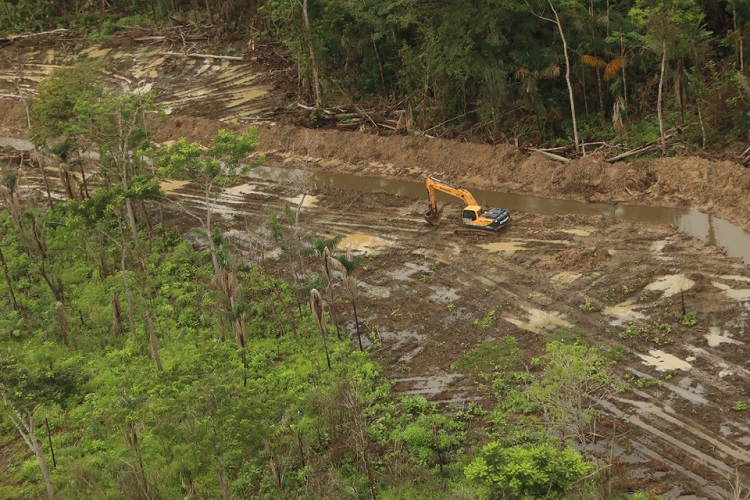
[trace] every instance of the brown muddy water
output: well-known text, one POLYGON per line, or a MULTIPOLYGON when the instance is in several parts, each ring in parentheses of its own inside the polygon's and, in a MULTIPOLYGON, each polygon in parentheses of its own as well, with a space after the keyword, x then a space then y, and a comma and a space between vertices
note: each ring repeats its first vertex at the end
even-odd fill
MULTIPOLYGON (((651 224, 668 224, 710 245, 725 249, 728 256, 739 258, 750 266, 750 232, 719 218, 691 209, 667 208, 619 204, 589 203, 491 191, 471 188, 471 192, 481 205, 541 215, 561 215, 572 214, 603 217, 615 221, 630 221, 651 224)), ((382 192, 415 199, 427 199, 425 185, 420 182, 363 177, 356 175, 263 166, 250 170, 246 175, 250 177, 310 187, 323 187, 371 192, 382 192)), ((452 198, 439 192, 441 200, 447 201, 452 198)))
MULTIPOLYGON (((708 244, 724 249, 728 256, 741 259, 745 264, 750 265, 750 232, 712 215, 689 209, 654 207, 620 204, 588 203, 476 189, 471 189, 472 193, 479 203, 485 206, 506 208, 510 210, 542 215, 561 215, 572 214, 603 217, 615 221, 623 220, 651 224, 668 224, 708 244)), ((426 199, 426 188, 422 182, 373 178, 347 174, 265 166, 249 170, 247 177, 293 184, 309 188, 322 187, 370 192, 382 192, 415 199, 426 199)), ((0 137, 0 147, 11 147, 18 150, 32 150, 34 145, 24 139, 0 137)), ((440 200, 447 201, 452 199, 443 193, 438 193, 440 200)))

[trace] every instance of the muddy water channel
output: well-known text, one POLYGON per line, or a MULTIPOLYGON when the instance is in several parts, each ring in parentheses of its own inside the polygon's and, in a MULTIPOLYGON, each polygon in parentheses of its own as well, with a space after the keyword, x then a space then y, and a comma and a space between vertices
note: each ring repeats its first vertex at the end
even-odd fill
MULTIPOLYGON (((739 258, 750 266, 750 232, 719 218, 691 209, 652 207, 618 204, 588 203, 490 191, 472 188, 471 192, 481 205, 506 208, 510 210, 543 215, 561 215, 572 214, 603 217, 614 220, 621 220, 652 224, 672 224, 681 231, 699 239, 708 244, 724 248, 729 256, 739 258)), ((263 166, 253 169, 247 173, 249 177, 307 186, 325 187, 366 192, 384 192, 399 196, 427 200, 425 185, 420 182, 363 177, 355 175, 263 166)), ((447 201, 453 198, 438 192, 440 200, 447 201)))

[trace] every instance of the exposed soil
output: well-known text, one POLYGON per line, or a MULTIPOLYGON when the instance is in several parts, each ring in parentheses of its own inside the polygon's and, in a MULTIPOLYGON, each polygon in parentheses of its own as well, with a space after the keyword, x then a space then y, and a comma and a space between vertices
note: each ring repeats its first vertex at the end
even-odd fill
MULTIPOLYGON (((670 226, 642 224, 575 215, 542 216, 514 211, 512 225, 498 234, 458 232, 459 204, 446 207, 444 224, 435 229, 422 221, 426 202, 386 194, 333 189, 299 182, 280 182, 268 173, 251 175, 224 193, 217 208, 229 234, 250 259, 283 272, 286 257, 277 258, 267 239, 255 237, 267 224, 269 213, 306 195, 298 223, 303 233, 347 236, 341 246, 368 256, 354 273, 360 284, 359 316, 367 347, 381 360, 398 393, 423 395, 443 404, 491 403, 470 377, 451 368, 461 354, 489 340, 514 335, 529 360, 542 352, 545 337, 560 327, 585 331, 588 342, 603 349, 621 345, 627 357, 616 366, 616 375, 630 380, 632 390, 599 403, 604 416, 591 450, 612 463, 618 487, 678 497, 734 498, 733 479, 750 488, 750 411, 732 410, 736 402, 750 403, 750 267, 670 226), (495 319, 486 327, 474 323, 495 310, 495 319), (681 319, 692 311, 698 323, 688 326, 681 319)), ((595 154, 564 165, 509 145, 493 146, 420 137, 310 129, 294 125, 300 115, 282 113, 292 103, 281 70, 248 53, 245 62, 180 59, 160 54, 171 47, 131 45, 127 47, 89 52, 89 56, 123 60, 120 71, 131 88, 154 88, 172 113, 153 124, 158 138, 164 141, 182 137, 205 142, 219 129, 258 126, 267 166, 353 173, 363 176, 363 184, 375 178, 421 180, 430 174, 470 187, 588 201, 697 208, 750 230, 750 170, 730 161, 717 162, 695 157, 666 158, 644 162, 609 164, 595 154)), ((16 79, 29 90, 55 65, 71 63, 75 50, 59 42, 50 48, 9 46, 0 49, 0 94, 17 95, 16 79)), ((24 137, 25 114, 19 99, 0 99, 0 136, 24 137)), ((168 197, 202 210, 198 188, 186 184, 170 186, 168 197)), ((192 220, 166 207, 162 215, 166 222, 187 235, 192 220)), ((352 335, 356 330, 350 309, 340 304, 338 319, 352 335)), ((24 181, 31 187, 40 184, 34 171, 27 170, 24 181)))

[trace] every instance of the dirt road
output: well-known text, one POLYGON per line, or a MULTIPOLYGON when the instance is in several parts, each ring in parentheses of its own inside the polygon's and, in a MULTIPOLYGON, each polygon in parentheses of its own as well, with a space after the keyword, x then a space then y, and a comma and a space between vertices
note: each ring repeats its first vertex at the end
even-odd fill
MULTIPOLYGON (((284 273, 284 257, 261 236, 271 214, 304 201, 298 224, 303 234, 346 236, 340 246, 368 256, 356 271, 361 297, 359 312, 368 347, 383 364, 398 393, 423 395, 441 403, 461 405, 474 401, 491 404, 469 377, 450 368, 460 355, 484 342, 510 335, 516 337, 528 360, 542 352, 546 336, 563 327, 602 349, 621 346, 625 358, 616 365, 616 375, 629 383, 631 389, 599 403, 604 416, 600 438, 591 449, 612 463, 620 487, 677 497, 735 498, 734 482, 750 488, 750 411, 741 409, 750 402, 750 267, 666 225, 647 225, 580 216, 544 216, 515 212, 511 226, 499 234, 455 234, 459 205, 446 207, 446 223, 435 229, 421 219, 427 202, 380 193, 346 191, 252 176, 226 190, 216 208, 227 231, 249 258, 284 273)), ((593 201, 620 201, 705 208, 748 228, 750 219, 750 173, 730 161, 716 162, 695 158, 664 159, 641 164, 610 165, 593 156, 564 166, 509 146, 488 146, 417 137, 385 137, 347 132, 309 130, 266 120, 258 123, 268 166, 342 171, 365 176, 362 183, 376 182, 373 178, 422 179, 428 172, 470 186, 593 201)), ((162 100, 170 105, 173 113, 154 127, 163 141, 183 135, 204 141, 220 128, 242 128, 262 117, 277 119, 271 83, 257 96, 252 83, 267 81, 257 74, 257 62, 227 71, 226 62, 179 66, 156 51, 132 52, 134 63, 124 70, 133 84, 162 90, 162 100), (223 98, 205 91, 220 88, 223 98)), ((19 66, 25 70, 21 83, 30 91, 50 66, 67 63, 71 54, 59 50, 25 52, 23 62, 5 47, 0 93, 14 95, 19 66)), ((0 135, 22 136, 24 117, 19 99, 0 100, 0 135)), ((203 207, 199 192, 189 184, 172 184, 167 196, 199 211, 203 207)), ((176 209, 165 209, 165 221, 186 234, 191 223, 176 209)), ((352 314, 342 305, 340 319, 352 335, 355 331, 352 314)), ((24 183, 39 184, 33 172, 27 172, 24 183)), ((92 52, 91 57, 118 57, 111 49, 105 54, 92 52)))

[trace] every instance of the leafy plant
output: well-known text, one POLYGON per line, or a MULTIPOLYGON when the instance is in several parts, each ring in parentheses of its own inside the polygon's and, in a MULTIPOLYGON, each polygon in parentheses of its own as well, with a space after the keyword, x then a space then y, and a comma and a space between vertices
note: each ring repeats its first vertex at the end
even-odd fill
POLYGON ((563 498, 575 481, 592 472, 596 467, 594 463, 585 461, 578 452, 571 448, 559 450, 546 443, 507 447, 496 441, 488 444, 483 447, 478 458, 465 467, 465 476, 471 481, 476 481, 488 487, 493 498, 539 498, 556 499, 563 498))
POLYGON ((452 366, 453 369, 478 376, 485 379, 489 379, 490 375, 497 373, 503 373, 513 369, 522 360, 522 352, 518 346, 515 338, 510 336, 506 336, 501 339, 485 342, 461 356, 452 366))
POLYGON ((732 405, 732 409, 736 411, 745 411, 749 409, 750 409, 750 405, 746 402, 742 401, 737 401, 732 405))
POLYGON ((579 308, 583 311, 588 312, 595 311, 596 309, 594 305, 593 306, 588 298, 584 303, 580 304, 579 303, 579 308))
POLYGON ((617 345, 613 346, 602 352, 602 356, 609 360, 616 361, 621 361, 626 359, 627 353, 626 349, 622 346, 617 345))
POLYGON ((571 345, 574 344, 588 345, 588 334, 585 330, 579 329, 557 328, 551 332, 544 334, 544 339, 546 343, 559 342, 571 345))
POLYGON ((482 318, 473 320, 473 325, 474 325, 480 328, 485 329, 489 328, 495 324, 496 320, 496 310, 491 310, 482 318))
POLYGON ((681 316, 681 323, 686 326, 690 327, 695 325, 698 321, 696 312, 694 311, 690 311, 681 316))

